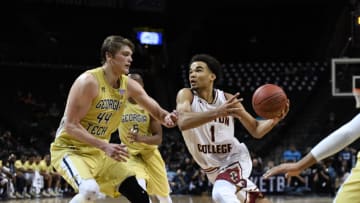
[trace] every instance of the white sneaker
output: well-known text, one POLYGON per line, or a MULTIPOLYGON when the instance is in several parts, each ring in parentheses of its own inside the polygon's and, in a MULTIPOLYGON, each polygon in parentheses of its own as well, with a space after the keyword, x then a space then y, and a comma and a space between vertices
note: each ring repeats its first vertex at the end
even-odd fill
POLYGON ((48 192, 44 191, 42 191, 41 195, 45 197, 50 197, 50 194, 48 192))
POLYGON ((16 197, 13 193, 9 193, 8 196, 8 198, 12 199, 16 199, 16 197))
POLYGON ((15 193, 16 198, 21 199, 25 198, 24 197, 23 195, 18 192, 15 193))
POLYGON ((49 189, 48 190, 48 194, 53 197, 56 197, 57 195, 51 188, 49 189))
POLYGON ((25 192, 23 194, 24 198, 31 198, 31 195, 29 193, 25 192))

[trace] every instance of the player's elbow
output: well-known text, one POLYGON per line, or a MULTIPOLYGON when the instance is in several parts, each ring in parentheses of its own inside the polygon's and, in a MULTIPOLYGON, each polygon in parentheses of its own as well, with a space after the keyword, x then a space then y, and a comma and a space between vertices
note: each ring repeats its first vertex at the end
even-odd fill
POLYGON ((256 132, 253 132, 251 133, 252 137, 256 139, 260 139, 264 137, 265 133, 261 133, 254 131, 256 132))
POLYGON ((184 131, 189 129, 192 127, 190 126, 185 122, 181 119, 179 117, 177 124, 177 125, 180 130, 180 131, 184 131))
POLYGON ((72 132, 74 132, 76 128, 76 124, 75 124, 71 122, 65 121, 64 124, 64 129, 67 133, 72 134, 74 133, 72 132))

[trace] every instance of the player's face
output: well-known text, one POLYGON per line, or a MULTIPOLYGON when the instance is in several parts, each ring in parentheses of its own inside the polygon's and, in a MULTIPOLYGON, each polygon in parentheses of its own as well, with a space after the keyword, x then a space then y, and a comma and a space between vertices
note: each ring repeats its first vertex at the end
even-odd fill
POLYGON ((214 74, 211 72, 206 63, 198 61, 194 61, 190 66, 189 74, 189 78, 191 89, 197 89, 205 87, 208 87, 214 80, 214 74))
POLYGON ((114 72, 121 74, 127 74, 129 73, 129 69, 131 65, 132 60, 133 62, 132 55, 133 53, 130 47, 126 46, 123 46, 121 49, 116 52, 114 56, 108 55, 107 60, 107 62, 111 65, 114 72))

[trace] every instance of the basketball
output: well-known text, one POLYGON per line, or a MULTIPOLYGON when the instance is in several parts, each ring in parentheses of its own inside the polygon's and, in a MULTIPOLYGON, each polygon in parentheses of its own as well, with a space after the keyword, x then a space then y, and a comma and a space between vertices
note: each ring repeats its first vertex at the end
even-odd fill
POLYGON ((266 84, 257 88, 254 93, 252 97, 252 105, 254 110, 257 115, 264 118, 269 119, 279 116, 282 111, 285 107, 287 102, 287 96, 283 89, 280 87, 274 84, 266 84))

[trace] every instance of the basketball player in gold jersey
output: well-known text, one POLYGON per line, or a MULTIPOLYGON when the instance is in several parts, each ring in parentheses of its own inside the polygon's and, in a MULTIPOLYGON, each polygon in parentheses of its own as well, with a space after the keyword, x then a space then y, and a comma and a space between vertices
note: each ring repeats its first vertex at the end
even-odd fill
POLYGON ((135 81, 127 77, 132 60, 134 44, 129 40, 121 36, 109 36, 104 41, 101 48, 102 66, 86 71, 77 78, 70 89, 64 113, 54 141, 51 145, 51 157, 53 166, 78 193, 69 203, 76 203, 95 200, 100 192, 111 197, 116 197, 121 193, 131 202, 142 203, 149 202, 149 197, 137 182, 133 171, 129 170, 125 162, 128 156, 125 145, 109 143, 111 135, 119 126, 125 102, 129 96, 133 99, 166 127, 174 127, 177 119, 175 112, 170 113, 159 106, 155 100, 148 96, 144 89, 135 81))
MULTIPOLYGON (((318 162, 332 155, 333 155, 360 138, 360 112, 354 118, 333 132, 322 140, 304 157, 300 160, 294 163, 284 163, 274 167, 266 172, 264 175, 265 179, 278 174, 286 174, 286 176, 296 176, 306 169, 318 162)), ((360 203, 360 153, 357 153, 357 162, 355 166, 351 171, 352 172, 337 192, 336 196, 333 202, 336 203, 360 203)), ((354 90, 354 95, 357 101, 356 104, 356 108, 360 108, 360 103, 358 102, 360 97, 360 89, 356 89, 356 93, 354 90)))
MULTIPOLYGON (((158 149, 158 145, 160 145, 162 141, 162 131, 161 124, 157 121, 145 110, 140 106, 130 97, 126 103, 121 123, 119 127, 119 133, 122 144, 123 143, 127 146, 130 157, 128 161, 128 164, 131 169, 135 171, 138 182, 148 193, 150 195, 156 195, 157 199, 162 203, 171 203, 172 201, 169 195, 170 191, 164 162, 158 149)), ((141 75, 137 74, 129 74, 129 77, 138 82, 142 86, 144 85, 141 75)))

